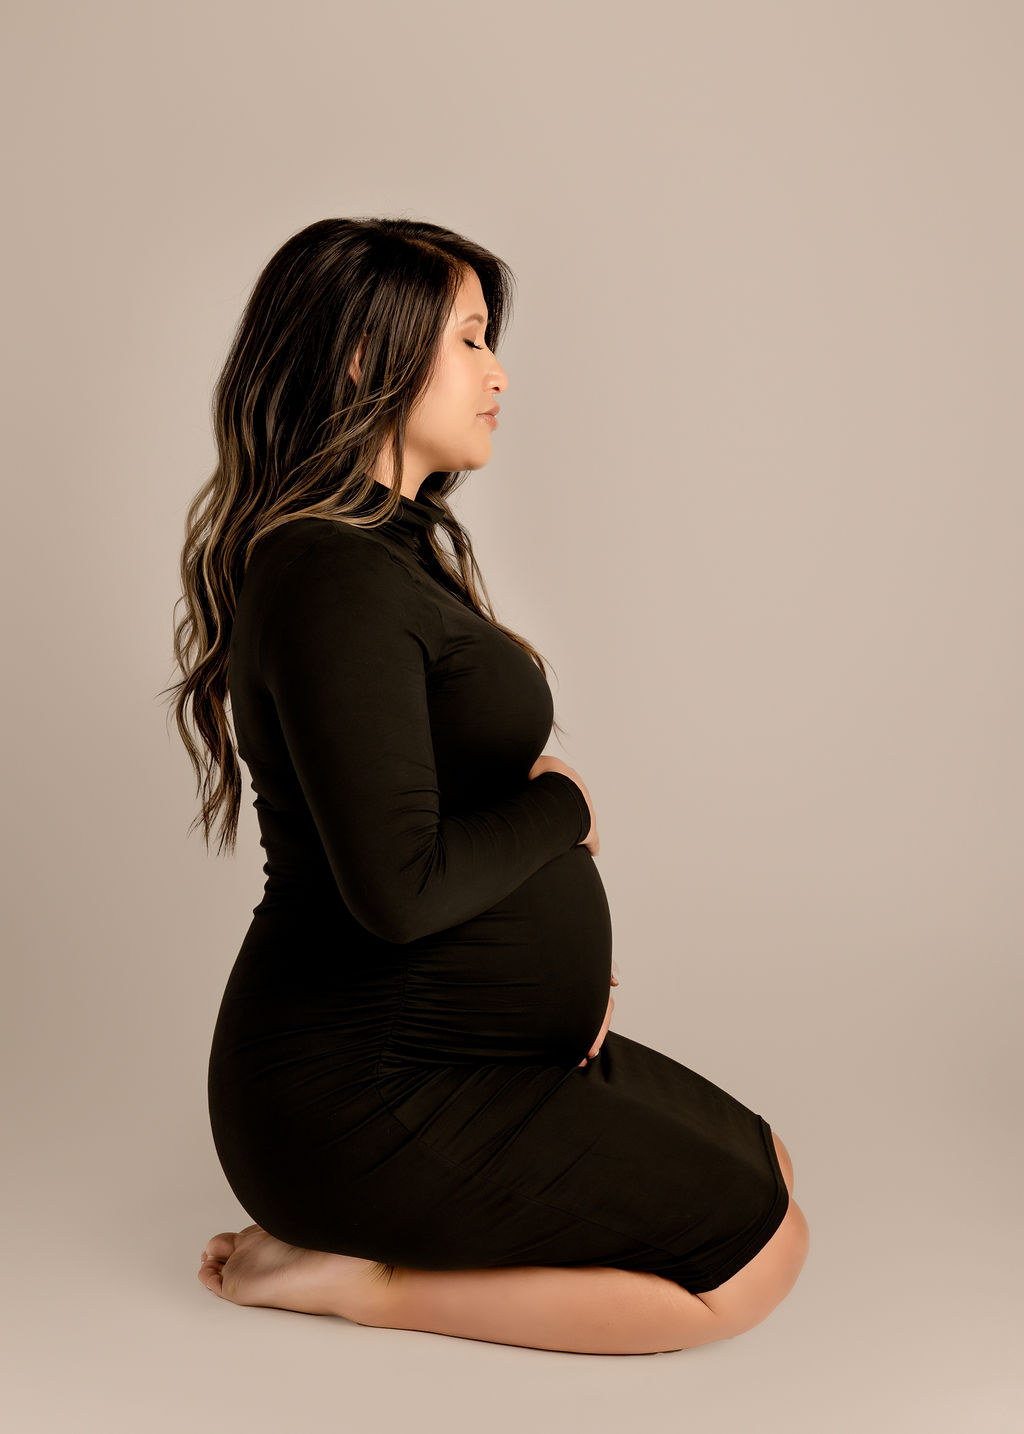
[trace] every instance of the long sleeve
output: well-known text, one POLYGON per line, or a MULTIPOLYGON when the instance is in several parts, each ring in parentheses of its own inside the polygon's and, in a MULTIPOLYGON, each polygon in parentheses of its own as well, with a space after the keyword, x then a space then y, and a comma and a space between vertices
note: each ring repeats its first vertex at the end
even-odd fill
POLYGON ((286 746, 341 896, 356 919, 373 934, 389 942, 406 943, 465 921, 500 901, 546 863, 584 839, 591 822, 581 787, 561 772, 543 773, 508 798, 470 812, 441 817, 427 696, 430 633, 440 631, 440 616, 399 560, 373 540, 331 529, 290 561, 279 576, 260 634, 259 669, 274 703, 286 746))

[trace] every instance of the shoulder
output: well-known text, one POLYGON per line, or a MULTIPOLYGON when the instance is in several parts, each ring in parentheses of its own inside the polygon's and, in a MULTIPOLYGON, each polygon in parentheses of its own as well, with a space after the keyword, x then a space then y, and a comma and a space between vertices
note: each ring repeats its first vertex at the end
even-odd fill
POLYGON ((304 588, 331 587, 356 599, 362 594, 400 593, 406 603, 419 590, 405 562, 372 530, 361 529, 342 521, 306 517, 287 521, 260 537, 254 546, 245 575, 245 585, 264 602, 275 595, 300 594, 304 588))
POLYGON ((249 566, 259 564, 260 569, 279 573, 298 564, 305 567, 330 566, 344 567, 355 565, 367 570, 387 569, 388 565, 401 566, 384 541, 378 538, 372 530, 360 529, 346 522, 323 518, 304 517, 284 522, 260 537, 254 546, 249 566))
POLYGON ((432 650, 440 637, 441 618, 437 604, 416 580, 405 562, 372 532, 329 519, 303 518, 284 523, 259 539, 254 546, 245 580, 250 602, 259 609, 259 623, 266 629, 279 630, 284 640, 311 623, 342 632, 354 623, 385 635, 397 629, 417 636, 432 650))

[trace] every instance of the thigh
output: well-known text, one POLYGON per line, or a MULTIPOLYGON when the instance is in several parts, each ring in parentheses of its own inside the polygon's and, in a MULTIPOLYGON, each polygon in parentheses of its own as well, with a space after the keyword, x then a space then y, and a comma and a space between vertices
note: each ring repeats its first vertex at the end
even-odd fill
MULTIPOLYGON (((738 1099, 688 1067, 615 1031, 608 1031, 600 1055, 585 1068, 519 1067, 513 1064, 442 1070, 421 1078, 415 1071, 397 1072, 380 1083, 391 1111, 422 1147, 457 1169, 462 1183, 457 1201, 463 1219, 450 1225, 446 1238, 462 1240, 481 1221, 497 1240, 503 1193, 510 1210, 533 1211, 537 1257, 522 1261, 523 1241, 514 1242, 521 1262, 556 1263, 562 1246, 567 1261, 651 1270, 696 1293, 720 1286, 766 1246, 785 1216, 789 1192, 768 1122, 738 1099)), ((495 1246, 485 1263, 497 1263, 503 1252, 495 1246)))

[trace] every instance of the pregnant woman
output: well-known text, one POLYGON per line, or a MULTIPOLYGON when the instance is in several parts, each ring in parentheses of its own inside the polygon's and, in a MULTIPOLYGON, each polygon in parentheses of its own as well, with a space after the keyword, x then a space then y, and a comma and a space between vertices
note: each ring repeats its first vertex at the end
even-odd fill
POLYGON ((552 729, 553 703, 540 654, 498 622, 480 594, 470 540, 445 501, 464 473, 488 462, 505 372, 495 355, 512 278, 503 261, 446 228, 404 219, 331 219, 312 224, 285 242, 257 281, 215 392, 219 467, 191 508, 182 567, 187 614, 175 630, 177 723, 198 774, 206 764, 205 839, 218 813, 233 848, 245 762, 266 857, 264 891, 229 974, 213 1034, 207 1083, 213 1141, 228 1184, 255 1224, 208 1240, 198 1278, 223 1299, 545 1349, 646 1354, 727 1339, 761 1321, 793 1286, 809 1247, 787 1151, 763 1117, 683 1064, 609 1028, 617 983, 592 799, 578 772, 542 751, 552 729), (188 703, 202 749, 186 730, 188 703))

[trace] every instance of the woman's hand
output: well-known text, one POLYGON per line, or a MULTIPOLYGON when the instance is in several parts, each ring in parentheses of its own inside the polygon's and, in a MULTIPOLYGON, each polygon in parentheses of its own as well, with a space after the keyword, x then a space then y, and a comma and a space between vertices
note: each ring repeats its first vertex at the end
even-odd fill
MULTIPOLYGON (((609 1028, 612 1013, 614 1009, 614 997, 610 996, 603 1024, 587 1056, 578 1065, 583 1068, 587 1063, 588 1058, 594 1058, 598 1053, 609 1028)), ((617 964, 613 960, 612 965, 611 985, 616 985, 620 984, 617 973, 618 969, 617 964)))
POLYGON ((579 843, 585 846, 593 857, 599 853, 600 844, 596 826, 596 819, 589 792, 579 773, 558 757, 543 755, 536 759, 528 775, 531 781, 545 771, 557 771, 567 776, 581 788, 587 803, 591 818, 591 825, 585 838, 579 843))

